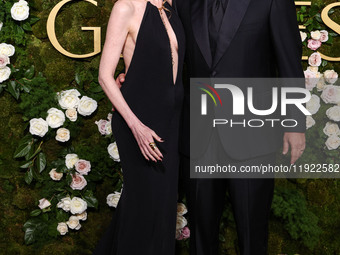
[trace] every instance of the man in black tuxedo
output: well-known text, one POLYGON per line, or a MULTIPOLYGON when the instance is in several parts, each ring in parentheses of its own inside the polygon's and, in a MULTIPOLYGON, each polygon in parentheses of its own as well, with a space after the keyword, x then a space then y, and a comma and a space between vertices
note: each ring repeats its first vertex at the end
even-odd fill
MULTIPOLYGON (((237 229, 240 251, 242 255, 267 255, 268 227, 268 220, 274 187, 274 179, 190 179, 189 172, 190 139, 189 130, 189 78, 202 77, 240 78, 265 77, 304 78, 301 62, 302 52, 302 46, 297 24, 294 0, 173 0, 173 4, 183 23, 186 33, 186 62, 187 74, 185 98, 183 112, 181 151, 182 156, 181 169, 185 176, 185 184, 190 215, 189 220, 191 230, 190 247, 190 255, 218 255, 218 240, 220 219, 223 211, 225 194, 228 190, 233 209, 237 229)), ((297 120, 299 124, 296 127, 270 133, 260 131, 248 141, 250 136, 237 129, 222 137, 223 147, 230 162, 253 163, 274 163, 274 155, 283 144, 283 154, 291 150, 291 164, 301 156, 305 146, 305 117, 298 109, 290 108, 287 114, 289 118, 297 120), (259 146, 260 141, 266 141, 265 146, 259 146), (223 144, 223 139, 228 140, 223 144)), ((209 142, 210 136, 206 134, 201 137, 203 145, 209 142)))

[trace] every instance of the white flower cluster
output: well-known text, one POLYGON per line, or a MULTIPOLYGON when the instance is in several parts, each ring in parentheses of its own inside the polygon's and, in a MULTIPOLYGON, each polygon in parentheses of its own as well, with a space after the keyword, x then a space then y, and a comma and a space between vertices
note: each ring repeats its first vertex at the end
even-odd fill
POLYGON ((185 217, 182 215, 184 215, 188 212, 186 206, 182 203, 178 203, 177 206, 177 213, 176 232, 176 239, 179 240, 184 240, 190 237, 190 231, 188 227, 187 226, 187 221, 185 217))
MULTIPOLYGON (((11 63, 9 57, 13 56, 15 52, 15 48, 12 44, 1 43, 0 46, 0 83, 4 82, 5 81, 10 77, 11 71, 11 70, 7 65, 11 63)), ((29 9, 28 2, 24 0, 19 0, 18 2, 14 3, 11 9, 11 15, 14 20, 21 21, 27 19, 29 16, 29 9)), ((1 20, 0 22, 0 31, 1 31, 3 27, 3 23, 1 20)))
POLYGON ((68 218, 70 219, 66 222, 59 222, 57 228, 57 229, 60 234, 60 235, 64 235, 68 232, 68 228, 69 229, 79 230, 81 227, 80 220, 85 221, 87 218, 87 211, 86 213, 87 206, 87 202, 82 199, 78 197, 73 197, 72 200, 69 196, 65 196, 67 197, 62 198, 58 204, 57 203, 57 207, 62 209, 66 212, 71 212, 73 215, 68 218))
MULTIPOLYGON (((13 45, 4 43, 1 43, 0 46, 0 83, 1 83, 5 81, 10 77, 11 71, 11 69, 6 65, 10 64, 10 59, 9 57, 13 56, 15 52, 15 48, 13 45)), ((2 24, 1 22, 1 26, 2 28, 2 24)))
POLYGON ((101 119, 99 121, 95 121, 95 123, 98 127, 98 131, 99 131, 101 135, 111 135, 112 133, 111 122, 112 118, 112 114, 110 112, 107 117, 107 120, 101 119))
MULTIPOLYGON (((323 131, 328 137, 325 143, 328 150, 332 150, 337 149, 340 145, 340 130, 338 124, 335 122, 340 122, 340 86, 336 85, 335 84, 338 79, 338 73, 333 70, 326 70, 322 75, 318 70, 318 66, 309 66, 305 72, 306 84, 306 88, 312 91, 316 87, 318 92, 321 92, 321 97, 313 94, 310 101, 306 104, 307 108, 312 115, 316 114, 319 110, 321 106, 321 102, 320 98, 326 104, 333 104, 333 106, 326 110, 326 115, 331 122, 327 122, 323 130, 323 131)), ((316 123, 312 116, 307 116, 307 130, 316 124, 316 123)))
POLYGON ((78 90, 74 89, 69 90, 63 91, 57 93, 58 100, 59 104, 62 109, 67 110, 64 112, 56 108, 51 108, 47 111, 48 115, 46 119, 38 118, 34 118, 30 120, 30 128, 29 130, 32 135, 36 135, 42 137, 48 132, 48 127, 55 128, 59 128, 56 132, 56 140, 60 142, 67 142, 70 138, 70 130, 61 127, 64 123, 67 117, 71 122, 76 121, 78 113, 84 116, 88 116, 92 114, 97 108, 97 102, 91 98, 84 96, 80 99, 81 95, 78 90))

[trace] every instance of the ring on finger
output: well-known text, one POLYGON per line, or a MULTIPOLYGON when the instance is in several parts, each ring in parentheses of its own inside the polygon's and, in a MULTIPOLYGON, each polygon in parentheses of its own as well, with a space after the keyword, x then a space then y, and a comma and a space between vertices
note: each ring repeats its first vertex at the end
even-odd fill
POLYGON ((149 146, 154 150, 158 147, 156 146, 155 142, 151 142, 150 144, 149 142, 149 146))

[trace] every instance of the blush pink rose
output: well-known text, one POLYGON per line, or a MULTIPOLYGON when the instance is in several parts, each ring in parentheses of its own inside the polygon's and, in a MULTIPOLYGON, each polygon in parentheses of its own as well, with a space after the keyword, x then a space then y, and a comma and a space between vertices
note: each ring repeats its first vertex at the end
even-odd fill
POLYGON ((327 42, 329 38, 328 36, 328 32, 329 31, 323 30, 320 31, 321 35, 321 36, 319 40, 322 42, 327 42))
POLYGON ((307 47, 310 49, 314 51, 321 47, 322 44, 321 41, 316 40, 312 39, 310 39, 309 38, 307 47))
POLYGON ((176 239, 179 240, 184 240, 190 237, 190 230, 187 226, 182 229, 177 231, 176 235, 176 239))
POLYGON ((340 87, 332 85, 327 85, 326 87, 325 85, 323 92, 322 91, 321 97, 325 103, 330 104, 336 104, 340 103, 340 87))
POLYGON ((75 167, 76 171, 81 175, 87 175, 91 170, 91 165, 90 161, 85 160, 81 159, 76 162, 75 167))
POLYGON ((73 175, 72 176, 72 181, 70 185, 70 187, 74 190, 82 190, 87 184, 87 182, 85 178, 81 175, 77 173, 73 175))
POLYGON ((308 69, 305 71, 304 72, 305 78, 305 82, 306 88, 310 91, 312 91, 314 87, 316 87, 317 84, 319 80, 319 78, 317 78, 317 73, 313 72, 308 69))
POLYGON ((96 125, 97 123, 98 129, 98 130, 102 135, 106 135, 106 126, 108 122, 109 121, 105 120, 101 119, 101 120, 95 122, 96 125))
POLYGON ((10 63, 9 57, 6 55, 0 54, 0 68, 4 68, 6 65, 10 63))
POLYGON ((310 66, 320 66, 322 61, 321 56, 319 53, 316 52, 314 53, 309 57, 308 61, 310 66))

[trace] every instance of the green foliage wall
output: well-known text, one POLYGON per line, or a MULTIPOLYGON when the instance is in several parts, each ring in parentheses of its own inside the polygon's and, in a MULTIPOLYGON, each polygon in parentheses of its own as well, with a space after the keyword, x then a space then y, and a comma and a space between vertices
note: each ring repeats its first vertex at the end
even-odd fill
MULTIPOLYGON (((28 219, 30 211, 37 208, 37 201, 41 198, 38 194, 39 184, 28 186, 24 181, 24 172, 19 170, 20 162, 13 160, 13 154, 18 144, 19 139, 24 135, 25 124, 22 113, 17 101, 7 93, 1 93, 0 98, 0 198, 1 203, 0 218, 0 254, 90 254, 96 243, 113 215, 114 211, 107 206, 105 200, 108 193, 112 192, 113 184, 110 180, 105 180, 102 184, 97 186, 97 193, 100 204, 99 211, 92 211, 82 230, 54 240, 27 246, 24 243, 23 223, 28 219)), ((340 226, 340 201, 339 182, 335 180, 288 180, 278 179, 276 183, 276 188, 270 224, 269 249, 270 254, 340 254, 340 237, 338 233, 340 226)), ((50 88, 32 88, 40 91, 57 91, 77 85, 75 81, 75 74, 79 75, 83 81, 86 88, 94 78, 93 73, 98 69, 100 55, 90 58, 77 60, 66 57, 55 50, 47 38, 46 23, 50 11, 60 1, 56 0, 33 0, 29 2, 32 14, 39 17, 39 21, 32 25, 32 32, 28 32, 26 46, 14 56, 12 62, 23 68, 28 68, 33 64, 38 72, 42 72, 47 79, 50 88)), ((102 27, 102 46, 104 42, 106 26, 113 3, 109 1, 98 1, 98 7, 84 1, 74 1, 64 6, 58 16, 56 22, 56 34, 62 46, 69 52, 81 54, 92 51, 93 43, 92 32, 81 31, 80 26, 102 27)), ((75 145, 90 145, 94 148, 104 146, 96 128, 93 124, 95 120, 105 117, 111 108, 111 104, 106 100, 101 100, 96 117, 84 121, 84 133, 74 141, 75 145)), ((227 204, 221 228, 221 254, 236 254, 236 239, 235 226, 227 204)), ((328 46, 322 47, 322 52, 331 56, 340 56, 340 37, 334 39, 333 47, 328 46)), ((53 153, 57 149, 50 144, 44 144, 48 160, 53 160, 58 156, 53 153)), ((340 24, 340 13, 338 9, 332 16, 333 20, 340 24)), ((318 0, 312 2, 321 6, 333 2, 332 0, 322 1, 318 0)), ((340 73, 340 63, 329 63, 330 66, 340 73)), ((178 248, 178 254, 187 254, 186 247, 178 248)), ((41 101, 32 102, 32 106, 41 104, 41 101)), ((0 7, 5 2, 0 0, 0 7)), ((8 39, 7 43, 15 43, 8 39)))

